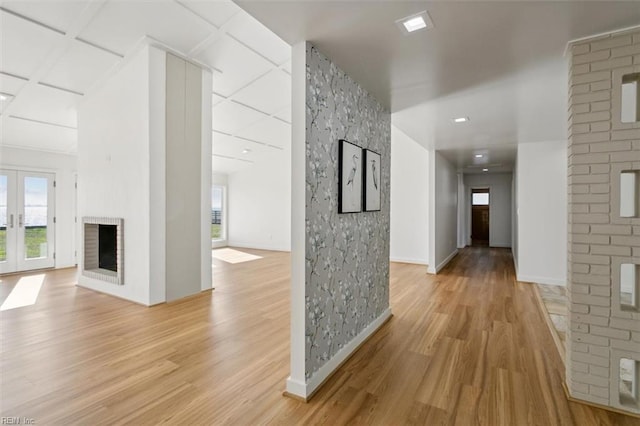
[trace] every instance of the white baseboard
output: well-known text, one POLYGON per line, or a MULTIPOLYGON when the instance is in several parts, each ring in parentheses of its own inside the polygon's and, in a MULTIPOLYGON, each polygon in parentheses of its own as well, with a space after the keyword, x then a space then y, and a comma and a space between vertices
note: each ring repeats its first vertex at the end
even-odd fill
POLYGON ((428 261, 421 259, 408 258, 398 257, 391 257, 390 260, 392 262, 406 263, 411 264, 424 265, 424 266, 428 265, 428 261))
POLYGON ((427 272, 431 274, 436 274, 446 266, 458 253, 458 249, 456 249, 449 255, 439 264, 434 268, 431 266, 429 266, 427 272))
POLYGON ((276 251, 291 252, 290 247, 285 247, 281 245, 275 244, 264 244, 260 243, 256 244, 247 242, 242 242, 229 240, 227 246, 230 247, 242 248, 264 250, 272 251, 276 251))
POLYGON ((312 396, 320 387, 353 353, 391 317, 391 309, 387 308, 384 312, 363 330, 352 340, 340 350, 325 364, 305 383, 287 378, 286 389, 287 393, 301 398, 306 400, 312 396))
POLYGON ((228 243, 226 239, 224 240, 218 240, 212 241, 211 248, 213 249, 227 247, 228 245, 228 243))
POLYGON ((517 278, 518 274, 518 267, 517 256, 515 255, 513 247, 512 248, 512 257, 514 265, 516 276, 517 278))
POLYGON ((490 247, 495 248, 511 248, 511 244, 507 243, 496 243, 494 244, 490 244, 490 247))
POLYGON ((303 382, 293 379, 289 376, 286 382, 286 391, 287 393, 306 400, 307 398, 307 385, 303 382))
POLYGON ((535 276, 523 275, 517 274, 517 280, 521 282, 527 282, 543 284, 559 286, 566 286, 566 280, 556 278, 535 276))

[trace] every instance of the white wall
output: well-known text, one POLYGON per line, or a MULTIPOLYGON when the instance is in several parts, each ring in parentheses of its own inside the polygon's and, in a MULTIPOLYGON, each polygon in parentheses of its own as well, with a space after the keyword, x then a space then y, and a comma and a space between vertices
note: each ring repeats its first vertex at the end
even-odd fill
MULTIPOLYGON (((124 217, 124 285, 116 285, 80 276, 78 284, 143 304, 153 303, 150 297, 150 199, 149 74, 149 48, 144 48, 99 90, 88 96, 78 110, 78 211, 79 221, 85 216, 124 217)), ((79 250, 79 262, 82 262, 82 250, 79 250)), ((163 288, 157 291, 158 296, 165 292, 163 288)))
POLYGON ((390 237, 390 257, 392 261, 422 264, 428 264, 428 237, 429 223, 428 219, 429 201, 428 193, 429 189, 428 181, 429 177, 429 152, 423 147, 392 125, 391 130, 391 197, 390 218, 391 222, 390 237))
POLYGON ((518 269, 518 220, 517 199, 518 195, 517 190, 518 175, 517 160, 516 161, 516 165, 514 166, 514 170, 512 174, 511 190, 512 200, 511 212, 512 224, 512 244, 511 246, 515 269, 517 275, 518 269))
MULTIPOLYGON (((211 283, 210 224, 211 184, 211 122, 203 133, 203 117, 211 117, 210 87, 203 93, 203 72, 201 67, 169 53, 166 56, 166 122, 165 147, 166 153, 165 164, 166 178, 164 187, 166 200, 165 243, 166 298, 168 302, 198 293, 203 287, 203 283, 211 283), (203 268, 204 259, 208 260, 209 268, 203 268), (203 273, 209 275, 209 280, 204 279, 203 273)), ((157 259, 151 258, 151 268, 157 259)), ((151 211, 151 216, 157 212, 151 211)))
MULTIPOLYGON (((101 87, 87 96, 78 111, 78 217, 91 216, 124 218, 124 285, 115 285, 83 276, 79 276, 79 285, 147 305, 157 304, 167 300, 167 288, 173 285, 190 291, 178 293, 182 296, 211 288, 210 222, 211 186, 211 74, 192 66, 193 78, 182 77, 183 85, 196 87, 182 102, 189 105, 191 125, 184 125, 177 137, 192 138, 195 142, 189 144, 189 161, 182 156, 172 155, 167 147, 166 105, 177 100, 167 98, 166 52, 155 47, 143 46, 126 59, 125 65, 101 87), (170 279, 170 268, 186 263, 169 250, 176 247, 192 261, 189 272, 173 273, 174 279, 170 279), (189 233, 168 228, 169 223, 181 222, 188 211, 189 233), (189 181, 176 188, 177 176, 184 177, 186 168, 192 171, 189 181)), ((80 249, 79 263, 83 262, 80 249)))
POLYGON ((55 231, 55 251, 56 255, 55 268, 73 267, 76 263, 75 256, 77 231, 75 225, 75 175, 77 167, 77 156, 39 151, 5 147, 0 147, 0 168, 12 170, 22 170, 54 173, 57 185, 55 189, 55 214, 56 218, 55 231))
POLYGON ((490 238, 489 243, 491 247, 511 247, 512 243, 512 227, 511 223, 512 207, 512 173, 487 173, 485 174, 467 174, 464 176, 465 188, 465 197, 464 199, 466 216, 465 227, 465 233, 467 244, 471 244, 471 190, 474 188, 490 188, 490 203, 489 224, 490 238))
MULTIPOLYGON (((150 259, 166 259, 166 214, 165 210, 166 200, 166 141, 166 52, 151 48, 149 52, 149 86, 154 89, 149 90, 149 135, 150 141, 156 141, 149 144, 150 181, 149 185, 150 195, 150 212, 154 212, 149 218, 150 259)), ((149 289, 149 298, 150 304, 159 303, 165 300, 166 292, 166 267, 165 262, 156 262, 154 266, 150 268, 150 281, 155 284, 149 289)))
POLYGON ((457 175, 458 181, 458 188, 457 211, 457 219, 458 239, 457 243, 459 249, 464 248, 467 244, 466 220, 467 214, 465 201, 466 199, 466 194, 464 180, 464 174, 459 172, 457 175))
POLYGON ((518 265, 518 280, 545 284, 566 285, 567 257, 567 154, 566 141, 530 143, 518 145, 516 189, 517 187, 518 235, 517 247, 518 265))
POLYGON ((201 179, 200 218, 201 224, 200 245, 201 291, 211 290, 214 286, 213 279, 211 249, 211 214, 212 196, 211 191, 213 179, 212 161, 213 139, 213 107, 210 94, 213 93, 213 72, 203 69, 201 73, 201 106, 200 110, 201 116, 201 141, 200 152, 201 158, 200 167, 201 179))
POLYGON ((455 167, 437 151, 429 153, 429 170, 430 174, 429 209, 430 224, 429 241, 429 273, 436 273, 441 269, 457 254, 458 224, 457 204, 458 200, 458 179, 455 167))
POLYGON ((306 121, 305 117, 306 109, 306 42, 303 41, 292 46, 292 100, 291 155, 290 159, 291 179, 290 185, 291 191, 290 229, 291 243, 290 340, 290 375, 287 379, 286 388, 288 392, 300 395, 304 394, 306 387, 305 367, 306 349, 306 301, 305 297, 306 277, 306 228, 305 224, 306 216, 306 121))
POLYGON ((212 182, 214 185, 227 186, 228 182, 228 175, 223 173, 213 173, 212 176, 212 182))
POLYGON ((228 175, 228 190, 227 194, 228 206, 228 233, 227 238, 229 246, 284 251, 290 251, 291 247, 291 159, 290 142, 286 141, 285 150, 272 150, 263 161, 257 163, 246 169, 228 175))

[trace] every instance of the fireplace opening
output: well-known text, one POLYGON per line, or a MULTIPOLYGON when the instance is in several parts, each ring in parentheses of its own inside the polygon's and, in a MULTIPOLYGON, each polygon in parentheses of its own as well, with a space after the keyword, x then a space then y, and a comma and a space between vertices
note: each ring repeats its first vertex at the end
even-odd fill
POLYGON ((100 224, 98 227, 98 254, 99 268, 117 272, 117 225, 106 225, 100 224))
POLYGON ((124 272, 123 219, 119 218, 93 217, 83 217, 84 233, 83 263, 82 274, 91 278, 121 285, 124 285, 124 272))

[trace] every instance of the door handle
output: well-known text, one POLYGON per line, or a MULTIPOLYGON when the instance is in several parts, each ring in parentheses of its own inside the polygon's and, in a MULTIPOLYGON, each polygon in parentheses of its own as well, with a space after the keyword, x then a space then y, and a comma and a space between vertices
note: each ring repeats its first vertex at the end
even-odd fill
POLYGON ((10 214, 10 220, 9 222, 10 228, 14 228, 14 214, 10 214))
POLYGON ((24 215, 20 214, 18 216, 18 226, 21 227, 23 226, 23 216, 24 215))

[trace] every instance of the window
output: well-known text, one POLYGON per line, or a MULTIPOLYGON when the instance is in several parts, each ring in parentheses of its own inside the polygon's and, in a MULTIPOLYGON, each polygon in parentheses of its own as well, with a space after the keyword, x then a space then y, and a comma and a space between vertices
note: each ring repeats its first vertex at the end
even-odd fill
POLYGON ((622 79, 621 102, 621 122, 626 123, 631 123, 640 121, 640 106, 639 108, 640 98, 639 94, 640 90, 640 73, 623 75, 622 79))
POLYGON ((472 205, 489 205, 489 193, 487 192, 483 193, 479 193, 475 192, 472 195, 472 205))
POLYGON ((620 387, 619 385, 620 399, 620 403, 624 406, 629 406, 637 409, 640 405, 639 385, 638 381, 640 377, 640 363, 636 360, 622 357, 620 360, 619 365, 620 387))
POLYGON ((640 280, 640 265, 628 263, 622 263, 620 266, 620 302, 622 310, 628 310, 637 311, 640 307, 638 289, 638 284, 640 280))
POLYGON ((212 190, 212 196, 211 219, 211 240, 223 240, 227 237, 225 236, 224 209, 224 186, 213 185, 212 190))
POLYGON ((639 190, 638 188, 640 184, 640 172, 636 171, 622 171, 620 175, 620 218, 631 218, 640 216, 640 201, 639 190))

